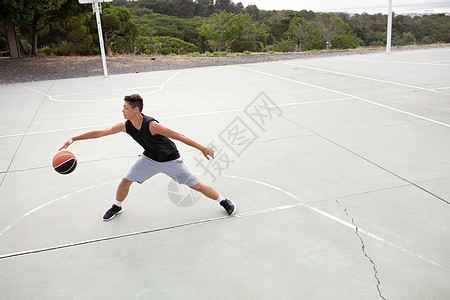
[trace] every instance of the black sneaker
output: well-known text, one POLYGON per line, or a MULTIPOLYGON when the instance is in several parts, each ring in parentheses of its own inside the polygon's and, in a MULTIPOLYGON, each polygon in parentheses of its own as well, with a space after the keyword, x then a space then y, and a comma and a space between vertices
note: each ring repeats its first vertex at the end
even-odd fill
POLYGON ((122 207, 116 206, 118 205, 113 204, 111 208, 107 211, 103 217, 104 222, 105 221, 108 221, 114 218, 116 215, 121 213, 122 211, 122 207))
POLYGON ((224 208, 230 216, 234 214, 236 208, 234 204, 231 200, 225 199, 226 200, 222 200, 220 203, 221 206, 224 207, 224 208))

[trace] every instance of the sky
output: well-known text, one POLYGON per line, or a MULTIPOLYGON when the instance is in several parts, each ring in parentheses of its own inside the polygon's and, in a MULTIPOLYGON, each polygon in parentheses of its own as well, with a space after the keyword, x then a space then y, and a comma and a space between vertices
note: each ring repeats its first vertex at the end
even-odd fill
MULTIPOLYGON (((314 0, 233 0, 234 3, 242 2, 244 6, 255 4, 259 9, 270 10, 295 10, 299 11, 303 9, 310 10, 317 12, 338 12, 359 13, 366 12, 370 14, 380 13, 387 14, 389 0, 314 0)), ((392 0, 393 10, 395 14, 410 13, 423 13, 432 11, 435 13, 450 12, 450 0, 445 1, 439 0, 392 0)))

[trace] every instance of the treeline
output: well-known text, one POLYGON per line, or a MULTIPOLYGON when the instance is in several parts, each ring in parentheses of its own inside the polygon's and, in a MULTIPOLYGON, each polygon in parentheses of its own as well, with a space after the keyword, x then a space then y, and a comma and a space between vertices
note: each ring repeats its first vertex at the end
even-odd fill
MULTIPOLYGON (((355 48, 359 46, 385 46, 386 40, 387 16, 380 14, 370 15, 365 13, 352 15, 341 13, 316 13, 312 11, 271 11, 261 10, 255 5, 244 6, 229 0, 144 0, 136 1, 116 0, 110 4, 103 3, 101 18, 106 50, 108 54, 138 54, 142 55, 167 54, 246 52, 266 52, 273 51, 282 52, 355 48)), ((21 52, 26 55, 40 54, 49 55, 93 55, 99 53, 98 38, 95 18, 90 5, 80 5, 77 0, 37 0, 33 1, 17 0, 1 0, 0 20, 12 20, 16 25, 21 52)), ((442 14, 411 17, 400 15, 394 15, 392 33, 392 45, 428 44, 433 43, 450 43, 450 17, 442 14)), ((6 30, 0 28, 0 48, 3 55, 7 55, 6 30)))

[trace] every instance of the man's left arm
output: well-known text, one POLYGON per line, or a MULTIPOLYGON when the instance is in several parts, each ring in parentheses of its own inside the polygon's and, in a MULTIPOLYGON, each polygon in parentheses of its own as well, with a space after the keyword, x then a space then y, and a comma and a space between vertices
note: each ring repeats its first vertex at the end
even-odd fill
POLYGON ((209 156, 214 159, 214 150, 210 147, 206 147, 202 145, 188 137, 171 129, 160 124, 152 120, 149 125, 149 130, 152 135, 156 135, 158 134, 173 139, 180 141, 184 143, 201 151, 205 157, 209 160, 209 156))

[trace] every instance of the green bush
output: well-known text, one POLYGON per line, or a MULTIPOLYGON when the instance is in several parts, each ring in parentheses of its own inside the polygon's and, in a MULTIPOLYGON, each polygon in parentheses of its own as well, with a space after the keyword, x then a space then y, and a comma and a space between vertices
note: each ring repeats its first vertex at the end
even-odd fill
POLYGON ((394 46, 398 46, 411 45, 416 44, 416 40, 414 35, 410 32, 404 32, 402 35, 398 34, 394 34, 392 38, 392 45, 394 46))
POLYGON ((264 48, 262 43, 258 41, 241 41, 237 40, 232 42, 230 47, 233 52, 242 52, 246 51, 255 52, 261 52, 264 48))
POLYGON ((152 38, 156 46, 156 48, 159 54, 164 55, 169 55, 170 53, 181 54, 185 54, 197 51, 197 47, 193 44, 184 41, 177 38, 164 36, 156 36, 152 38))
POLYGON ((357 38, 355 34, 343 34, 339 35, 335 35, 331 40, 331 42, 332 48, 339 49, 353 49, 358 47, 359 45, 359 39, 357 38))
POLYGON ((274 46, 274 50, 278 52, 293 52, 295 48, 295 46, 293 42, 288 40, 282 39, 281 40, 277 42, 274 46))
POLYGON ((141 17, 145 15, 148 15, 153 14, 153 10, 152 9, 148 9, 148 8, 143 7, 141 8, 134 9, 133 13, 138 16, 141 17))
POLYGON ((104 43, 106 52, 111 54, 116 53, 128 53, 133 52, 135 39, 138 35, 138 29, 136 24, 131 21, 131 14, 126 8, 109 6, 104 8, 101 16, 101 20, 104 37, 104 43))
POLYGON ((91 46, 93 43, 93 39, 92 35, 88 35, 84 37, 76 44, 75 45, 75 50, 77 53, 78 54, 88 54, 91 50, 91 46))
POLYGON ((38 49, 38 53, 43 55, 50 56, 55 56, 57 53, 57 49, 53 45, 51 46, 45 46, 44 48, 38 49))
MULTIPOLYGON (((211 50, 216 51, 226 51, 231 49, 231 44, 237 41, 243 41, 254 40, 259 38, 268 36, 269 27, 265 24, 253 22, 250 15, 246 13, 242 13, 236 14, 223 10, 219 13, 215 13, 203 21, 201 26, 197 27, 197 29, 204 40, 211 50)), ((241 49, 238 46, 237 52, 241 52, 245 50, 252 50, 250 49, 241 49)))
POLYGON ((68 41, 70 42, 63 41, 58 47, 57 52, 60 55, 64 55, 68 56, 72 55, 76 55, 76 51, 75 46, 72 42, 68 41))
POLYGON ((142 36, 138 36, 135 41, 134 47, 135 47, 134 53, 137 54, 141 54, 150 55, 156 52, 156 46, 150 37, 142 36))
POLYGON ((186 55, 191 56, 199 56, 203 55, 199 52, 192 52, 194 53, 189 53, 186 55))
POLYGON ((71 40, 76 41, 82 40, 86 35, 87 33, 87 27, 85 26, 81 26, 71 31, 69 35, 71 40))
MULTIPOLYGON (((139 9, 138 14, 132 16, 131 20, 138 26, 140 34, 143 35, 146 28, 151 28, 157 36, 169 36, 178 38, 190 43, 199 44, 199 34, 196 28, 201 25, 203 18, 199 17, 189 18, 179 18, 174 16, 164 15, 156 12, 150 13, 151 9, 139 9)), ((143 1, 137 1, 142 3, 143 1)))
POLYGON ((382 41, 374 41, 370 43, 370 46, 379 46, 384 47, 386 43, 382 41))
POLYGON ((274 45, 265 45, 264 48, 264 52, 270 52, 272 51, 273 53, 274 49, 274 45))

